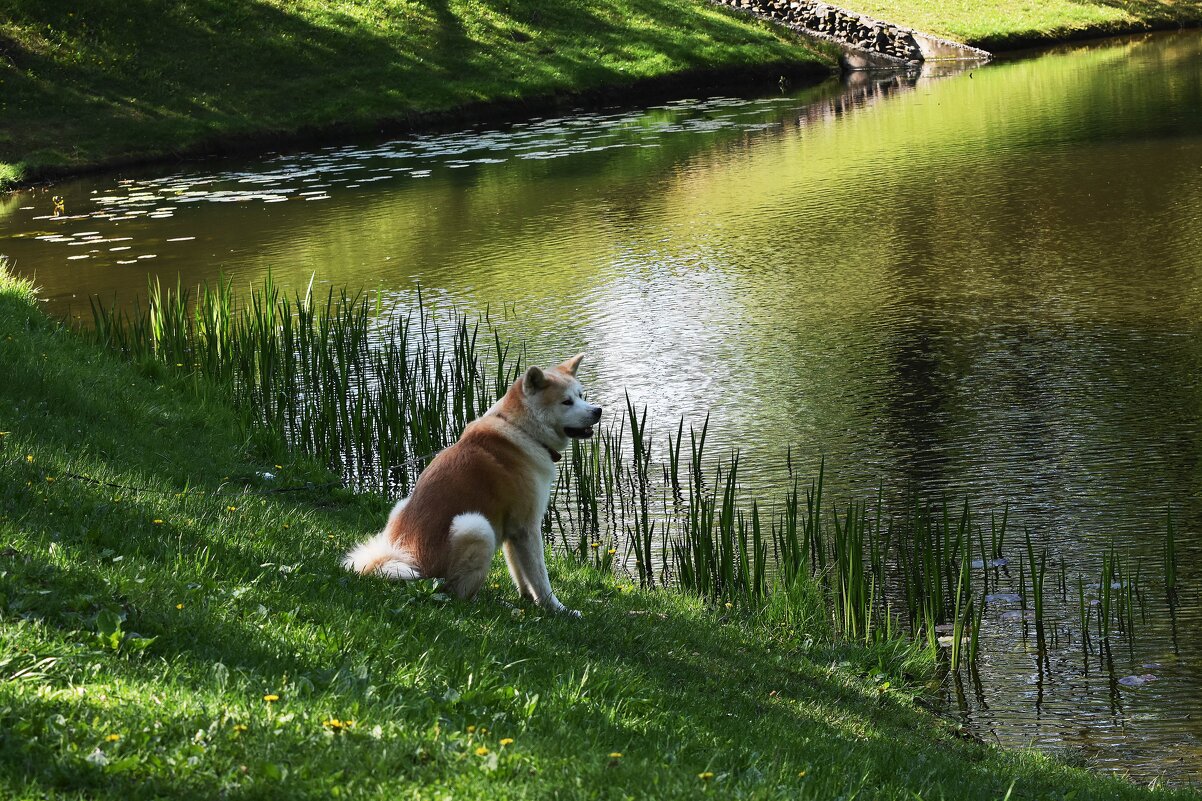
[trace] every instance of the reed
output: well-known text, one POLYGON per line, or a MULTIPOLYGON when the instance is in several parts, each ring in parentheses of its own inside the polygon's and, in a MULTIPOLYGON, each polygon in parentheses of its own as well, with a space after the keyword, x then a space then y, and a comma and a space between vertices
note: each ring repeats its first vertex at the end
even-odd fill
POLYGON ((980 642, 980 633, 985 611, 986 603, 983 595, 980 603, 974 607, 970 604, 967 616, 971 621, 968 661, 969 665, 973 666, 977 664, 980 642))
POLYGON ((1084 580, 1082 577, 1078 577, 1078 621, 1082 651, 1087 656, 1091 650, 1091 645, 1089 633, 1089 623, 1092 610, 1092 606, 1087 601, 1084 580))
POLYGON ((1175 529, 1173 521, 1171 506, 1166 510, 1166 533, 1163 564, 1164 579, 1166 599, 1170 607, 1175 606, 1177 594, 1177 562, 1175 540, 1175 529))
POLYGON ((1097 623, 1099 639, 1103 646, 1109 646, 1111 616, 1113 603, 1113 583, 1115 572, 1116 557, 1112 546, 1104 555, 1103 560, 1099 594, 1098 619, 1097 623))
MULTIPOLYGON (((682 418, 661 443, 646 410, 627 394, 624 403, 591 440, 574 442, 560 472, 542 528, 548 541, 598 569, 631 571, 645 587, 671 585, 715 602, 813 623, 812 606, 818 597, 831 629, 844 639, 870 642, 894 638, 904 632, 936 648, 938 627, 952 625, 951 669, 962 666, 966 634, 968 663, 977 659, 986 595, 1011 579, 1003 572, 1010 513, 990 514, 988 541, 965 501, 958 511, 914 497, 889 510, 881 490, 874 502, 829 503, 824 461, 808 484, 796 473, 791 449, 784 454, 788 480, 781 497, 768 502, 745 493, 740 482, 744 465, 737 450, 715 455, 708 446, 709 417, 696 428, 682 418), (981 601, 974 601, 973 549, 981 560, 981 601), (809 605, 795 616, 780 611, 791 598, 809 605)), ((288 297, 270 279, 244 299, 236 298, 228 280, 190 290, 150 283, 144 304, 125 309, 94 300, 92 337, 111 349, 190 379, 199 390, 225 392, 253 431, 333 466, 353 489, 407 495, 423 468, 521 375, 526 355, 489 316, 431 307, 419 291, 410 309, 390 308, 382 297, 331 291, 317 298, 312 287, 288 297)), ((1099 641, 1108 642, 1112 619, 1131 634, 1141 566, 1120 565, 1112 548, 1104 560, 1097 623, 1099 641), (1124 594, 1110 591, 1116 572, 1126 577, 1124 594)), ((1030 584, 1038 641, 1044 644, 1046 549, 1037 555, 1028 533, 1017 575, 1024 611, 1030 584)), ((1169 514, 1163 567, 1170 603, 1176 591, 1174 524, 1169 514)), ((1078 623, 1088 652, 1091 611, 1078 580, 1078 623)), ((1067 599, 1067 569, 1062 559, 1058 580, 1063 601, 1067 599)))
POLYGON ((626 412, 630 427, 630 439, 632 446, 632 462, 628 465, 629 483, 634 493, 635 508, 632 523, 627 529, 628 538, 632 546, 641 584, 645 587, 655 586, 655 579, 652 558, 652 551, 657 520, 652 519, 650 496, 650 471, 652 455, 652 437, 647 422, 647 406, 643 408, 640 416, 628 394, 625 395, 626 412))
POLYGON ((1037 560, 1029 531, 1025 531, 1025 542, 1027 557, 1027 563, 1030 573, 1030 580, 1037 645, 1038 649, 1042 653, 1046 652, 1046 635, 1044 613, 1044 588, 1047 564, 1047 548, 1042 549, 1037 560))
POLYGON ((970 547, 965 547, 962 551, 961 561, 954 602, 953 625, 950 660, 952 672, 959 671, 960 665, 963 639, 966 623, 972 631, 972 602, 969 596, 970 564, 970 547), (962 608, 964 604, 968 605, 962 608))

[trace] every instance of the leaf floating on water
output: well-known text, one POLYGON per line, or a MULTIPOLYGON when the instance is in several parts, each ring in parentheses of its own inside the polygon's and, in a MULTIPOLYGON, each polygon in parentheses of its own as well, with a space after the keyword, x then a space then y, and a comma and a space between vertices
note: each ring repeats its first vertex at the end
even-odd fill
POLYGON ((1150 682, 1156 681, 1159 677, 1152 674, 1144 674, 1142 675, 1131 675, 1120 678, 1117 683, 1122 686, 1134 688, 1142 686, 1150 682))
POLYGON ((1021 601, 1022 599, 1020 595, 1016 593, 994 593, 985 596, 986 602, 1017 603, 1021 601))

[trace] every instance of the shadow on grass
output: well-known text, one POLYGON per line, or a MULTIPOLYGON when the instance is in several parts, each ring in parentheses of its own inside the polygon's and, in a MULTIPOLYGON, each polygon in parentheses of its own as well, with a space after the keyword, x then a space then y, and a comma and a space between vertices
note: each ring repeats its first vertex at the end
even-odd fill
POLYGON ((217 135, 309 128, 404 117, 412 113, 631 81, 653 73, 676 72, 728 60, 732 50, 753 40, 785 57, 790 49, 751 35, 745 23, 711 11, 681 17, 680 3, 655 0, 629 7, 621 0, 609 4, 442 0, 383 5, 364 3, 330 5, 307 0, 295 6, 222 0, 187 0, 166 5, 149 0, 76 6, 43 2, 20 4, 10 12, 3 43, 7 64, 1 59, 10 129, 0 141, 0 160, 86 161, 140 152, 167 153, 217 135))

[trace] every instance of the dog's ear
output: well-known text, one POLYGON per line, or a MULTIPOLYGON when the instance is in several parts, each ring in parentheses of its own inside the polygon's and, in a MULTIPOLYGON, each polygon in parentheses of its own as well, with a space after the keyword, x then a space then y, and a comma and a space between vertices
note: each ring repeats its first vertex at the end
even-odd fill
POLYGON ((584 357, 583 352, 566 361, 558 365, 557 369, 574 377, 580 364, 584 357))
POLYGON ((534 394, 547 387, 550 383, 541 369, 535 366, 530 366, 526 372, 523 379, 523 388, 526 394, 534 394))

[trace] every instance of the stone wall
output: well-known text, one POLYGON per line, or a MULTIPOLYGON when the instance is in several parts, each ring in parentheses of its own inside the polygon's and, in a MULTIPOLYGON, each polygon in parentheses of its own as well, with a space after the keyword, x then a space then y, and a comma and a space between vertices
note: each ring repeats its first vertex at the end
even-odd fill
POLYGON ((864 66, 893 66, 916 65, 931 57, 952 58, 989 58, 989 53, 957 43, 939 39, 820 2, 808 0, 713 0, 719 3, 778 22, 803 33, 826 39, 865 56, 864 66))

